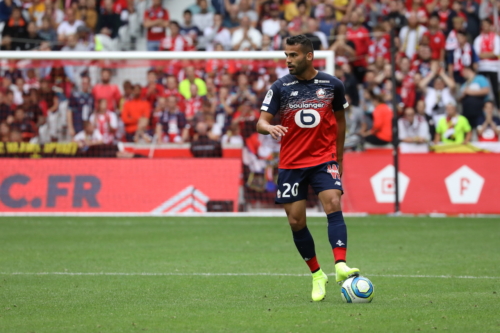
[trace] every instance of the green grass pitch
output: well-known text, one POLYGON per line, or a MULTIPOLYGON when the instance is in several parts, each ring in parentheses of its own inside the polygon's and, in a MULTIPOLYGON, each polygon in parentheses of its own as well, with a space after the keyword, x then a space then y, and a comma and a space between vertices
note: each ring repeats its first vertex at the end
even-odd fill
MULTIPOLYGON (((331 275, 326 299, 318 304, 310 301, 311 282, 307 268, 297 253, 285 218, 154 218, 0 217, 0 332, 296 332, 500 332, 500 220, 496 218, 402 218, 374 216, 362 218, 347 218, 349 237, 348 263, 358 268, 375 284, 375 296, 372 304, 346 304, 342 302, 339 288, 331 275)), ((309 218, 309 225, 316 242, 318 259, 327 273, 333 273, 333 261, 326 231, 326 218, 309 218)))

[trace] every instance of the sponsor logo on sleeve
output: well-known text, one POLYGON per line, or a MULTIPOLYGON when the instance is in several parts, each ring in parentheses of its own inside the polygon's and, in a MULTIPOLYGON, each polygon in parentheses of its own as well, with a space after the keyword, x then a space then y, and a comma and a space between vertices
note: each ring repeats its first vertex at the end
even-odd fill
POLYGON ((344 109, 348 108, 349 107, 349 103, 345 102, 347 103, 343 104, 344 109))
POLYGON ((267 93, 263 102, 265 104, 269 104, 271 102, 273 95, 273 91, 270 89, 267 93))

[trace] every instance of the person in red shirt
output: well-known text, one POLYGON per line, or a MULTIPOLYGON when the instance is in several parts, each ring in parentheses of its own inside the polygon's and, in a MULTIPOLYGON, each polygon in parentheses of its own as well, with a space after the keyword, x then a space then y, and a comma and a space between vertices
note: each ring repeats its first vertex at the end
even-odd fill
POLYGON ((104 68, 101 72, 101 83, 95 85, 92 90, 92 94, 96 102, 95 106, 97 110, 97 104, 100 99, 106 99, 107 101, 108 110, 116 111, 120 105, 121 95, 119 88, 116 84, 110 84, 111 76, 111 70, 104 68))
POLYGON ((429 30, 424 33, 422 42, 427 44, 431 50, 431 60, 437 60, 443 63, 445 54, 445 45, 446 39, 444 34, 439 28, 440 23, 440 19, 438 15, 434 13, 431 16, 429 20, 429 30))
POLYGON ((373 38, 371 41, 369 48, 369 53, 368 62, 371 64, 375 62, 377 58, 381 57, 385 60, 390 61, 390 40, 389 36, 385 31, 381 25, 377 25, 374 29, 373 38))
POLYGON ((326 295, 325 287, 329 277, 321 270, 317 259, 313 238, 308 229, 306 219, 306 203, 309 185, 313 188, 320 200, 328 221, 328 236, 335 261, 336 275, 336 282, 340 284, 350 276, 359 276, 359 269, 348 267, 346 263, 347 239, 347 228, 342 214, 341 197, 343 191, 341 178, 346 124, 345 110, 350 105, 346 102, 344 85, 339 79, 329 74, 316 70, 313 65, 314 52, 312 43, 304 34, 286 38, 285 47, 286 63, 290 73, 275 81, 267 93, 261 107, 260 117, 257 124, 257 131, 261 134, 270 135, 276 140, 281 140, 278 185, 275 202, 284 206, 297 249, 312 273, 313 287, 311 295, 313 301, 322 301, 326 295), (277 113, 281 116, 281 124, 275 126, 270 124, 277 113))
POLYGON ((177 98, 178 107, 181 112, 185 112, 186 106, 186 101, 183 95, 179 92, 178 87, 178 82, 175 76, 171 75, 169 75, 166 80, 166 87, 163 94, 165 97, 174 96, 177 98))
POLYGON ((371 129, 367 130, 363 133, 366 142, 377 146, 384 145, 391 143, 392 139, 392 126, 393 112, 388 105, 384 103, 383 96, 382 94, 377 94, 373 89, 369 93, 375 108, 372 114, 373 118, 373 125, 371 129))
POLYGON ((153 0, 152 7, 145 11, 144 16, 144 20, 143 24, 147 31, 147 51, 158 51, 160 48, 161 42, 165 37, 165 30, 169 25, 169 14, 167 10, 162 7, 162 0, 153 0))
POLYGON ((180 34, 180 26, 177 21, 172 21, 169 23, 170 35, 162 39, 161 43, 160 50, 165 51, 187 51, 189 46, 186 39, 180 34))
POLYGON ((149 102, 152 108, 155 106, 158 98, 164 95, 164 87, 158 83, 157 78, 157 73, 153 70, 149 70, 147 76, 147 82, 148 82, 146 86, 142 88, 141 94, 141 98, 149 102))
POLYGON ((348 28, 346 34, 347 40, 354 42, 356 52, 355 59, 352 63, 353 69, 354 74, 359 82, 363 82, 364 73, 365 73, 367 65, 367 59, 369 46, 371 42, 369 32, 361 23, 359 15, 355 11, 351 15, 351 27, 348 28))
POLYGON ((146 101, 141 99, 141 93, 142 87, 138 84, 134 86, 134 99, 128 101, 124 103, 123 110, 121 116, 123 122, 125 126, 126 138, 127 142, 132 142, 136 140, 136 138, 142 135, 142 134, 147 128, 151 113, 151 105, 146 101))
POLYGON ((190 87, 191 98, 187 99, 186 102, 185 115, 187 120, 190 121, 201 108, 202 107, 203 99, 202 97, 198 95, 198 89, 197 85, 193 83, 190 87))

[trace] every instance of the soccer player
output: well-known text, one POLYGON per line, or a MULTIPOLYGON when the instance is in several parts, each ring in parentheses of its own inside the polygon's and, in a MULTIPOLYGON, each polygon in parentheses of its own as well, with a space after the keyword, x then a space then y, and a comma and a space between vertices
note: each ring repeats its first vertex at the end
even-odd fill
POLYGON ((316 257, 314 241, 306 223, 306 202, 309 184, 317 193, 328 219, 328 234, 335 261, 336 281, 340 284, 349 277, 359 275, 359 269, 346 266, 347 232, 340 204, 343 191, 341 178, 342 172, 343 150, 346 126, 344 109, 348 107, 345 97, 345 90, 341 81, 333 76, 316 70, 313 66, 314 53, 311 41, 304 34, 286 38, 285 50, 286 62, 290 73, 274 82, 263 101, 260 117, 257 126, 257 131, 262 134, 269 134, 276 140, 281 139, 281 149, 276 203, 284 206, 293 235, 294 242, 300 254, 312 272, 313 282, 312 297, 313 301, 322 301, 326 294, 325 286, 329 279, 321 269, 316 257), (282 124, 274 126, 269 123, 279 111, 282 124))

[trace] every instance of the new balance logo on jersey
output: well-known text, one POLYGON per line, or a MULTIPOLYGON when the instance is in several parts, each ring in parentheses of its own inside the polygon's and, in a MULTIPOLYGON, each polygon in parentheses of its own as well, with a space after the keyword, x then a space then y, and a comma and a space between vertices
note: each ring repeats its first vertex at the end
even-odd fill
POLYGON ((298 96, 298 91, 292 91, 290 95, 291 96, 298 96))
POLYGON ((336 243, 336 245, 340 246, 338 247, 345 245, 341 240, 338 240, 336 243))
POLYGON ((288 106, 289 108, 294 109, 299 109, 297 108, 304 109, 309 108, 316 109, 324 107, 326 105, 323 103, 307 103, 295 104, 289 103, 288 106))
POLYGON ((331 174, 334 179, 336 179, 340 180, 340 174, 338 168, 338 166, 334 164, 327 166, 327 172, 331 174))

